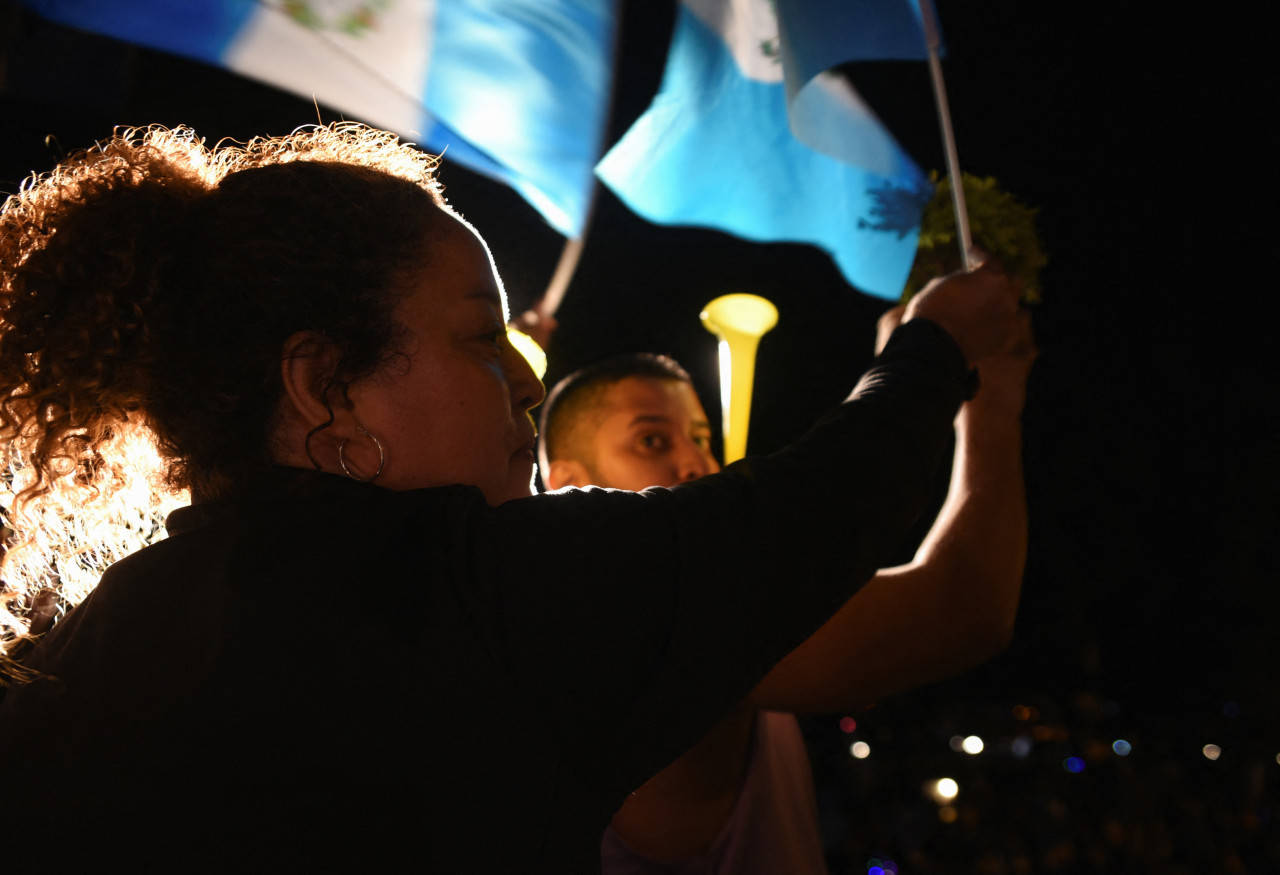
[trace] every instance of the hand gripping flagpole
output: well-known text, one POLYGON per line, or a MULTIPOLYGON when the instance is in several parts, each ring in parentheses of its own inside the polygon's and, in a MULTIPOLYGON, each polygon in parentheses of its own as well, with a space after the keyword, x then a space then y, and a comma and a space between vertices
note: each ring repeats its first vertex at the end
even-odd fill
POLYGON ((932 0, 920 0, 923 27, 928 51, 929 66, 944 147, 948 173, 950 178, 962 263, 964 271, 971 271, 980 266, 980 261, 973 249, 969 223, 951 118, 939 56, 941 41, 936 15, 932 0))

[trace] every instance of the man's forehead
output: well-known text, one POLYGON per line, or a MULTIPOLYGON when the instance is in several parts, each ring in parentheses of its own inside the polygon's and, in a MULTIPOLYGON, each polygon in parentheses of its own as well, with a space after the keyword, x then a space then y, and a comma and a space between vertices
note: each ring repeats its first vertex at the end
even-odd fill
POLYGON ((705 419, 705 414, 692 386, 680 380, 643 376, 629 376, 609 386, 601 396, 599 408, 602 415, 608 417, 627 415, 631 418, 669 418, 675 415, 685 414, 695 419, 705 419))

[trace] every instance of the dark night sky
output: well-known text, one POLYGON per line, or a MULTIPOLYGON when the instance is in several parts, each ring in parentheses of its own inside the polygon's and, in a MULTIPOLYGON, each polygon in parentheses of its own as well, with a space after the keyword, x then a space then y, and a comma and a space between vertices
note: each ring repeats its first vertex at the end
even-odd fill
MULTIPOLYGON (((1085 5, 937 1, 951 53, 946 68, 962 167, 999 178, 1007 189, 1037 208, 1050 259, 1036 321, 1041 357, 1033 376, 1025 426, 1033 543, 1017 640, 1009 652, 959 683, 975 691, 1089 685, 1175 711, 1218 707, 1228 699, 1269 711, 1278 650, 1269 639, 1280 613, 1273 542, 1277 530, 1278 426, 1274 386, 1261 377, 1273 309, 1259 259, 1275 229, 1260 222, 1266 165, 1254 154, 1263 79, 1251 77, 1246 24, 1117 16, 1085 5)), ((798 433, 845 392, 869 361, 875 318, 888 304, 851 291, 824 255, 805 246, 747 244, 715 232, 649 226, 602 190, 582 263, 560 314, 549 379, 612 352, 646 349, 674 354, 690 368, 707 398, 714 397, 714 343, 696 318, 702 304, 727 291, 756 291, 777 303, 782 319, 760 348, 751 449, 768 452, 798 433)), ((188 123, 208 139, 282 133, 316 118, 312 104, 208 68, 49 28, 2 2, 8 70, 0 102, 0 182, 8 192, 27 171, 49 167, 48 134, 67 149, 83 147, 118 124, 188 123)), ((515 194, 457 167, 442 174, 451 199, 489 240, 517 311, 534 300, 550 276, 561 242, 515 194)), ((853 68, 856 84, 925 169, 943 165, 925 65, 883 64, 853 68)), ((646 106, 659 81, 674 4, 631 0, 626 6, 612 135, 617 137, 646 106)))

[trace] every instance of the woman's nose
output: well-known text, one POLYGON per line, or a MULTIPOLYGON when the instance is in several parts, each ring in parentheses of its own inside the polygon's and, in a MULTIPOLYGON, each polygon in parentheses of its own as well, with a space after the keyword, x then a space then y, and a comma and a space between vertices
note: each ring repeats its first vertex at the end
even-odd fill
POLYGON ((521 410, 528 410, 536 407, 545 399, 546 393, 545 386, 536 374, 526 357, 517 349, 508 343, 508 350, 505 357, 507 378, 514 407, 521 410))

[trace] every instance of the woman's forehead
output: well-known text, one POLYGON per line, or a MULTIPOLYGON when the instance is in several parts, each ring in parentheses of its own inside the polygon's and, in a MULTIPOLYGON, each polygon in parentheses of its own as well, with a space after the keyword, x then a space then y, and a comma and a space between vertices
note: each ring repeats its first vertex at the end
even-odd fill
POLYGON ((426 241, 422 259, 416 269, 411 270, 408 278, 410 298, 406 305, 433 309, 443 306, 463 306, 478 309, 490 304, 507 320, 506 295, 487 246, 475 228, 452 212, 442 210, 441 219, 426 241))

